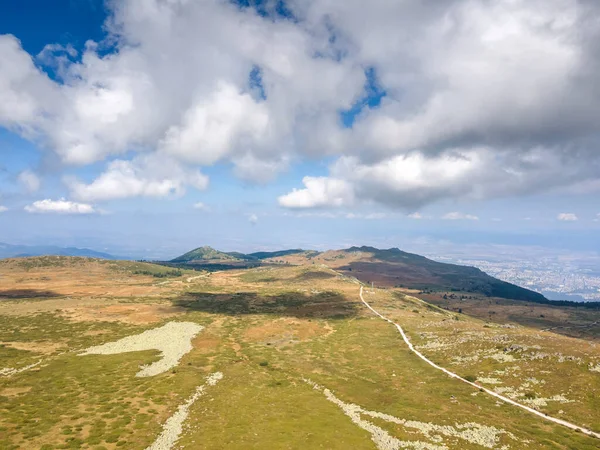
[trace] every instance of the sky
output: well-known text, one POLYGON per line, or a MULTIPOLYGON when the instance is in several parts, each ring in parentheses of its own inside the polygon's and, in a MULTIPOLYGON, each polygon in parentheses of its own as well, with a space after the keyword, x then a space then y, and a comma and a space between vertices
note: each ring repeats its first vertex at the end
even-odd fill
POLYGON ((323 249, 365 244, 419 251, 436 243, 523 245, 597 252, 600 247, 600 79, 600 3, 590 0, 450 0, 425 2, 414 0, 333 1, 327 0, 55 0, 0 1, 0 241, 9 243, 71 245, 138 257, 167 258, 200 245, 243 251, 297 247, 323 249))

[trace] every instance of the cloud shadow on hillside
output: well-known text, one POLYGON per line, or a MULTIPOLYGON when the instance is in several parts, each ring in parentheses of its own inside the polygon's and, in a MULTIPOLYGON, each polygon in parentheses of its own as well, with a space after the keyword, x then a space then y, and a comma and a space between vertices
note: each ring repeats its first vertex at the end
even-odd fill
POLYGON ((54 298, 62 296, 54 291, 45 290, 29 289, 10 289, 8 290, 0 290, 0 299, 17 299, 40 298, 54 298))
POLYGON ((174 305, 192 310, 218 314, 236 315, 265 314, 303 318, 319 318, 342 319, 357 316, 360 307, 356 301, 352 301, 337 292, 323 292, 311 295, 297 292, 288 292, 276 295, 260 295, 254 292, 240 292, 231 294, 197 293, 186 293, 173 301, 174 305))

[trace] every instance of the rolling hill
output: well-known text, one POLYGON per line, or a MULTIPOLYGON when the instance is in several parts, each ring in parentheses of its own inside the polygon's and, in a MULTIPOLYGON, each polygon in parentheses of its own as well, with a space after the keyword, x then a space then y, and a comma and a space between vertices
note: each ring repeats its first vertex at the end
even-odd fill
POLYGON ((234 262, 243 260, 244 255, 240 254, 242 257, 235 256, 235 254, 230 254, 216 250, 214 248, 207 246, 203 246, 190 251, 178 257, 171 260, 170 262, 177 263, 183 263, 204 262, 208 261, 215 262, 234 262))
POLYGON ((186 263, 223 262, 258 261, 273 258, 277 258, 306 252, 301 249, 294 249, 270 252, 258 252, 247 254, 236 252, 221 252, 209 246, 203 246, 190 251, 180 256, 169 261, 173 263, 186 263))
POLYGON ((238 268, 246 264, 254 266, 258 263, 267 265, 284 263, 293 265, 316 264, 323 264, 347 275, 351 275, 361 281, 387 287, 399 287, 423 290, 448 291, 479 294, 492 297, 529 301, 540 303, 548 301, 542 294, 499 280, 474 267, 443 263, 431 260, 420 255, 405 252, 397 248, 384 249, 362 246, 339 250, 331 250, 323 252, 308 251, 297 249, 246 254, 235 252, 225 253, 209 247, 200 247, 170 261, 170 263, 197 265, 210 265, 219 264, 219 270, 229 266, 238 268))

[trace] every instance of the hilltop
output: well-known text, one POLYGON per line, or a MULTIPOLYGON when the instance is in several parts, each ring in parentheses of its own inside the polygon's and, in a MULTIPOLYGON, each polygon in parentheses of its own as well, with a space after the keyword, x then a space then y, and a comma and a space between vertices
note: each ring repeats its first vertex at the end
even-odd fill
POLYGON ((215 249, 209 246, 203 246, 190 251, 169 261, 172 263, 193 263, 216 262, 225 262, 258 261, 273 258, 278 258, 295 254, 306 253, 303 249, 294 249, 270 252, 257 252, 246 254, 238 252, 223 252, 215 249))
POLYGON ((230 262, 243 260, 242 258, 223 252, 214 249, 214 248, 208 246, 204 246, 192 250, 178 257, 171 260, 170 262, 179 263, 191 263, 201 261, 230 261, 230 262))

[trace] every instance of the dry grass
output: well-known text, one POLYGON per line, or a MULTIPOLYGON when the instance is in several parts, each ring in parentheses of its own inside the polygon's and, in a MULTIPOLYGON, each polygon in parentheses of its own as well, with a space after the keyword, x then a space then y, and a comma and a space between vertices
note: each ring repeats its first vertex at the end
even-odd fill
MULTIPOLYGON (((136 274, 137 263, 106 263, 90 260, 71 262, 68 258, 52 267, 52 260, 0 263, 0 273, 9 284, 6 289, 22 288, 56 292, 60 297, 0 300, 0 367, 22 368, 43 359, 37 367, 0 379, 0 448, 146 448, 159 436, 162 426, 192 394, 210 372, 224 372, 223 380, 192 405, 178 444, 186 448, 218 449, 223 448, 374 448, 370 433, 356 425, 341 409, 302 380, 310 379, 330 390, 339 399, 373 413, 367 419, 398 442, 421 441, 450 448, 481 449, 478 444, 434 430, 461 430, 457 425, 474 423, 504 431, 498 435, 498 447, 539 449, 554 448, 596 449, 598 441, 560 427, 535 421, 525 412, 501 404, 431 369, 408 352, 396 330, 370 313, 359 301, 357 283, 317 263, 299 267, 287 266, 197 274, 192 272, 165 284, 151 276, 136 274), (206 328, 191 341, 192 350, 170 371, 148 378, 135 377, 140 365, 150 364, 160 358, 155 351, 77 357, 78 351, 137 334, 173 320, 193 322, 206 328), (433 431, 424 437, 406 424, 433 431)), ((592 370, 600 365, 600 349, 592 342, 521 326, 489 323, 428 305, 412 297, 379 289, 364 295, 375 308, 404 326, 413 341, 428 357, 466 376, 497 382, 489 387, 506 388, 548 413, 596 430, 600 429, 599 376, 592 370)))

